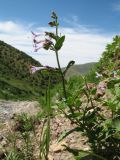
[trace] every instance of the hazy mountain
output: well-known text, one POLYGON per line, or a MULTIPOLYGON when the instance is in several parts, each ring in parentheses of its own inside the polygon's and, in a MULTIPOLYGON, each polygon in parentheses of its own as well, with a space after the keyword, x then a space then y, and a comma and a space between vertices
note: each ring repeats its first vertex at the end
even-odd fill
POLYGON ((82 64, 78 65, 74 65, 67 71, 66 76, 68 78, 72 76, 80 75, 84 75, 88 73, 96 63, 95 62, 91 62, 91 63, 82 64))

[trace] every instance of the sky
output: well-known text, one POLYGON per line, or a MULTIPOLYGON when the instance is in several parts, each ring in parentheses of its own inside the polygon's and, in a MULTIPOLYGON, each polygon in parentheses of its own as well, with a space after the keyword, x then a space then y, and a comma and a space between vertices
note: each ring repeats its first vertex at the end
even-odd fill
POLYGON ((0 40, 1 40, 15 47, 31 56, 37 60, 43 65, 49 65, 55 68, 57 65, 54 52, 42 49, 35 53, 33 48, 31 31, 38 33, 44 34, 45 31, 50 31, 54 32, 54 28, 51 29, 48 24, 51 20, 50 16, 52 11, 56 12, 59 18, 59 33, 66 36, 64 44, 59 54, 61 66, 64 67, 67 65, 70 60, 74 60, 77 64, 81 64, 91 62, 95 62, 99 60, 107 44, 112 42, 113 37, 120 34, 120 0, 0 0, 0 40))

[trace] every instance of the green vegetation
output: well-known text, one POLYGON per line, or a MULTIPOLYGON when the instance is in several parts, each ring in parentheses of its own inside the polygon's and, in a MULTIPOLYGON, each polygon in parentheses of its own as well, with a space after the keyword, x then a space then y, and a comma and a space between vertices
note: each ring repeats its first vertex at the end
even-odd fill
POLYGON ((0 98, 3 99, 18 99, 23 100, 28 99, 26 100, 34 99, 38 99, 40 95, 41 96, 45 94, 45 88, 47 87, 48 81, 49 78, 47 77, 51 76, 53 80, 52 83, 53 85, 57 83, 57 79, 59 79, 58 74, 53 72, 49 73, 49 76, 47 72, 43 72, 45 73, 38 71, 37 73, 33 74, 30 73, 30 67, 33 66, 41 66, 41 64, 37 61, 35 60, 31 57, 24 53, 5 43, 1 41, 0 42, 0 98))
POLYGON ((11 99, 15 99, 19 98, 24 99, 28 97, 29 98, 30 98, 36 94, 37 97, 37 92, 39 93, 40 91, 36 88, 39 86, 35 85, 38 83, 37 76, 36 78, 30 74, 30 65, 36 65, 40 66, 40 63, 36 61, 29 56, 28 56, 24 53, 5 43, 1 41, 0 42, 0 82, 0 98, 11 99), (36 87, 33 87, 34 86, 36 87))
POLYGON ((65 134, 61 139, 63 139, 74 131, 81 132, 88 138, 87 143, 90 145, 91 149, 89 152, 82 151, 80 150, 76 150, 68 148, 67 149, 72 152, 79 155, 75 158, 81 160, 83 156, 89 159, 96 160, 101 160, 99 159, 108 160, 119 160, 120 156, 120 37, 116 36, 113 40, 112 44, 107 45, 106 50, 103 54, 102 57, 91 72, 84 77, 71 78, 69 81, 68 89, 69 97, 65 102, 61 100, 58 104, 60 109, 64 112, 66 107, 72 106, 73 111, 70 110, 65 114, 72 123, 76 124, 75 128, 65 134), (102 78, 95 78, 95 72, 97 71, 102 74, 102 78))
POLYGON ((112 76, 112 71, 116 71, 119 72, 120 66, 120 36, 116 36, 113 38, 113 42, 112 43, 107 45, 105 50, 102 55, 102 57, 97 65, 97 70, 102 73, 105 77, 109 77, 112 76))

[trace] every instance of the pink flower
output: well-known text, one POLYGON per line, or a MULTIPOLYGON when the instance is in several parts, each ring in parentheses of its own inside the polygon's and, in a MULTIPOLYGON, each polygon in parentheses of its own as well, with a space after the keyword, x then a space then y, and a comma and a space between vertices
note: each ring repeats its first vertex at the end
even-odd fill
POLYGON ((103 90, 101 91, 105 91, 106 87, 107 89, 107 84, 106 83, 102 81, 102 83, 101 81, 98 85, 98 89, 103 90))
POLYGON ((40 49, 42 48, 49 49, 50 45, 51 47, 52 41, 48 40, 50 39, 47 39, 43 40, 34 42, 34 51, 36 52, 40 49))
POLYGON ((40 46, 36 47, 38 46, 34 46, 34 52, 36 52, 40 49, 44 47, 40 46))
POLYGON ((31 73, 34 73, 39 70, 45 70, 47 68, 43 66, 44 67, 40 67, 32 66, 30 69, 31 73))
POLYGON ((48 66, 35 67, 37 66, 31 66, 30 71, 31 73, 35 73, 36 71, 43 70, 54 70, 56 69, 48 66))
POLYGON ((37 34, 32 31, 30 32, 32 33, 34 40, 37 36, 38 37, 43 34, 37 34))
POLYGON ((38 37, 43 34, 36 34, 33 32, 31 32, 33 36, 33 43, 34 51, 36 52, 40 49, 42 48, 49 49, 49 48, 53 42, 51 41, 51 37, 47 36, 48 37, 43 40, 37 40, 37 36, 38 37))

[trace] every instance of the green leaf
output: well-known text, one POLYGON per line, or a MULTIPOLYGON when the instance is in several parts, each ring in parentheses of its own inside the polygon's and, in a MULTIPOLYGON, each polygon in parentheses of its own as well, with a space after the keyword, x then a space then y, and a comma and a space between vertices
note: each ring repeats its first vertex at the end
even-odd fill
POLYGON ((115 127, 116 131, 120 132, 120 119, 116 119, 113 124, 115 124, 113 126, 115 127))
POLYGON ((110 119, 108 119, 104 121, 102 125, 103 125, 103 130, 101 131, 106 132, 108 131, 108 130, 112 125, 112 120, 110 119))
POLYGON ((109 99, 105 101, 104 100, 104 105, 107 105, 109 108, 110 109, 115 112, 117 109, 119 105, 119 101, 115 99, 117 98, 115 97, 111 98, 113 99, 109 99))
POLYGON ((59 142, 64 139, 65 136, 66 138, 67 132, 66 130, 62 132, 57 141, 59 142))
POLYGON ((58 137, 58 142, 62 141, 63 139, 69 135, 74 132, 80 132, 82 129, 80 127, 76 127, 68 131, 63 131, 59 138, 58 137))
POLYGON ((116 96, 120 97, 120 88, 116 87, 118 88, 115 88, 115 90, 116 96))
POLYGON ((90 151, 86 151, 73 148, 71 148, 67 146, 63 145, 67 148, 65 148, 68 152, 73 154, 75 157, 76 155, 75 160, 84 160, 82 159, 87 160, 87 159, 92 160, 93 158, 96 159, 103 160, 107 160, 107 159, 101 156, 90 151))
POLYGON ((62 46, 65 39, 65 36, 61 36, 63 37, 60 37, 57 41, 55 45, 55 48, 57 51, 61 49, 62 46))
POLYGON ((112 79, 114 80, 110 80, 107 85, 108 88, 110 89, 114 87, 114 85, 120 83, 120 79, 112 79))
POLYGON ((79 156, 77 156, 75 160, 82 160, 82 159, 87 157, 87 156, 90 154, 85 152, 81 152, 80 151, 79 156))
POLYGON ((69 68, 74 65, 75 61, 70 61, 67 66, 64 72, 62 73, 65 75, 69 68))

